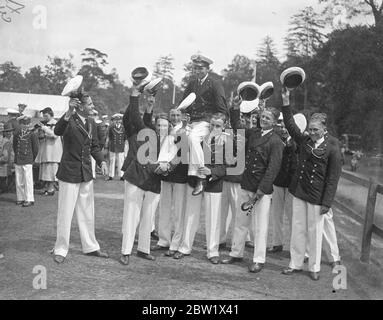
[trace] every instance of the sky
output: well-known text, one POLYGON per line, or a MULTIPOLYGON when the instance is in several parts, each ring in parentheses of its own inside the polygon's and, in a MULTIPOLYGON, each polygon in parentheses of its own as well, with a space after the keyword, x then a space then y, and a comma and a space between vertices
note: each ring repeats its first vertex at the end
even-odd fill
MULTIPOLYGON (((130 85, 130 71, 139 66, 145 66, 151 70, 160 56, 171 54, 174 58, 174 79, 178 84, 184 74, 183 65, 190 61, 190 56, 198 51, 215 61, 210 67, 219 74, 232 60, 236 54, 243 54, 253 59, 263 38, 268 35, 274 39, 280 58, 284 53, 283 39, 287 32, 290 17, 309 5, 320 11, 318 0, 189 0, 22 0, 14 0, 25 6, 17 12, 8 11, 8 15, 3 17, 12 20, 8 23, 0 19, 0 63, 11 61, 25 71, 34 65, 46 65, 48 55, 53 56, 68 57, 69 53, 73 53, 76 66, 80 65, 82 51, 88 47, 98 49, 108 55, 109 69, 116 68, 121 80, 130 85), (44 17, 46 11, 46 20, 39 18, 44 17)), ((0 6, 8 0, 0 0, 0 6)))

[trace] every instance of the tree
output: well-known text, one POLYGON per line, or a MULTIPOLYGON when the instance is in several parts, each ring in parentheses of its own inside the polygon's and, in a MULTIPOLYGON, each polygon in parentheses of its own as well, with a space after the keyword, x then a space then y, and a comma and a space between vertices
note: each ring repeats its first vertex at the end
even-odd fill
POLYGON ((20 73, 20 68, 15 66, 11 61, 8 61, 0 65, 0 90, 3 91, 20 92, 24 92, 25 88, 25 80, 24 76, 20 73))
POLYGON ((316 94, 319 110, 328 112, 339 136, 344 133, 360 134, 362 138, 362 144, 366 152, 376 147, 383 151, 383 108, 383 94, 381 90, 381 83, 383 83, 383 34, 371 28, 359 26, 342 30, 336 30, 329 36, 329 40, 318 52, 310 63, 311 73, 316 76, 321 85, 316 87, 321 89, 310 93, 311 95, 316 94))
MULTIPOLYGON (((69 58, 61 58, 57 56, 52 57, 48 56, 48 60, 49 64, 44 67, 44 71, 43 75, 49 82, 49 92, 42 92, 45 93, 54 94, 58 95, 61 94, 62 90, 69 79, 73 77, 75 68, 74 64, 72 60, 74 55, 69 54, 69 58)), ((44 88, 44 86, 41 87, 44 88)))
POLYGON ((226 97, 229 101, 235 93, 239 84, 245 81, 249 81, 252 79, 254 70, 253 66, 253 62, 247 56, 236 54, 231 63, 222 72, 223 76, 223 83, 226 95, 226 97))
POLYGON ((25 74, 26 88, 29 93, 40 94, 50 94, 51 92, 52 85, 49 79, 47 78, 45 73, 41 66, 37 66, 30 68, 25 74))
POLYGON ((288 30, 288 34, 285 40, 286 47, 288 50, 287 54, 291 56, 312 57, 318 48, 323 44, 326 37, 322 32, 324 28, 325 24, 324 20, 320 18, 319 14, 317 14, 311 6, 305 8, 297 14, 293 15, 289 23, 290 27, 288 30))
POLYGON ((105 88, 109 86, 113 83, 113 74, 107 74, 104 69, 108 63, 106 59, 107 59, 108 55, 96 49, 92 48, 86 48, 82 54, 82 65, 79 74, 83 75, 84 79, 84 90, 89 91, 99 88, 105 88))
MULTIPOLYGON (((298 65, 306 69, 308 63, 317 51, 323 44, 326 38, 323 32, 325 21, 316 13, 312 7, 307 7, 295 15, 293 15, 289 23, 290 26, 285 41, 287 52, 287 60, 283 67, 298 65)), ((304 109, 308 108, 308 90, 310 86, 312 87, 313 83, 308 79, 303 85, 303 86, 294 92, 293 98, 297 101, 300 101, 300 96, 304 98, 302 104, 304 109)))
POLYGON ((326 5, 322 13, 328 21, 332 22, 337 16, 342 15, 349 20, 358 15, 368 15, 372 14, 374 18, 375 26, 380 29, 383 29, 383 0, 318 0, 320 3, 324 3, 326 5))
POLYGON ((170 53, 169 55, 165 56, 161 56, 155 64, 153 74, 154 77, 159 77, 168 79, 172 81, 173 79, 174 66, 173 65, 174 59, 170 53))

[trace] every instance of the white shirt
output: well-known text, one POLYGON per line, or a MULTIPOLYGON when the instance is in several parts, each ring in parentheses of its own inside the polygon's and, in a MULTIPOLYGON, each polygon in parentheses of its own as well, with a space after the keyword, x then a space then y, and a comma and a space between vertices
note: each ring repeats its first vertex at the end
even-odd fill
POLYGON ((82 116, 77 113, 77 114, 85 126, 85 121, 86 121, 85 117, 82 116))
POLYGON ((266 135, 268 133, 274 129, 270 129, 268 130, 262 130, 261 133, 262 136, 266 135))
POLYGON ((323 137, 319 139, 315 142, 315 144, 314 148, 320 147, 319 146, 320 144, 324 142, 324 137, 323 137))
POLYGON ((208 72, 205 77, 203 79, 199 79, 199 84, 202 85, 208 76, 208 72))

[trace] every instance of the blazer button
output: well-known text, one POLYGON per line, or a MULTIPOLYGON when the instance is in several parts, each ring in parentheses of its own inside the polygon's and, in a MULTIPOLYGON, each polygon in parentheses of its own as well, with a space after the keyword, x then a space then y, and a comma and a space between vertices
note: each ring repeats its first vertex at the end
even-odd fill
POLYGON ((311 185, 313 182, 313 180, 311 180, 310 183, 311 185))
POLYGON ((302 179, 302 176, 300 176, 299 179, 302 179))

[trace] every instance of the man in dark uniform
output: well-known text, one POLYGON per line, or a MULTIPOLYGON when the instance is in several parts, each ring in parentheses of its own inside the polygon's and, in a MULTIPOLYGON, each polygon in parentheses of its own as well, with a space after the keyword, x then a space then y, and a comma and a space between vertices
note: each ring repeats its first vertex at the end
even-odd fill
POLYGON ((201 55, 193 55, 191 59, 193 63, 193 70, 196 76, 186 87, 182 100, 183 100, 191 93, 195 93, 196 97, 195 102, 184 110, 190 117, 190 124, 191 130, 189 136, 190 155, 189 162, 189 167, 188 176, 195 176, 199 177, 196 187, 193 192, 193 195, 197 195, 203 192, 206 177, 198 173, 199 168, 204 168, 204 157, 201 145, 202 139, 209 134, 209 123, 211 116, 215 113, 221 113, 228 117, 228 113, 223 84, 213 79, 209 74, 209 67, 214 61, 201 55))
POLYGON ((288 268, 283 270, 283 274, 289 275, 302 270, 307 242, 308 248, 309 262, 308 267, 311 280, 319 280, 323 232, 324 215, 329 214, 336 191, 341 172, 341 156, 338 140, 327 133, 326 121, 328 117, 324 114, 315 114, 310 118, 308 129, 309 135, 303 134, 295 123, 289 103, 289 91, 284 89, 282 95, 283 104, 282 111, 285 125, 290 135, 297 144, 299 150, 298 157, 297 169, 292 179, 289 189, 293 196, 293 210, 291 243, 290 248, 291 260, 288 268))
MULTIPOLYGON (((263 269, 266 258, 266 250, 268 231, 269 214, 273 189, 273 183, 280 169, 282 160, 283 144, 279 136, 275 133, 273 129, 279 117, 279 111, 274 108, 267 108, 262 111, 260 122, 261 129, 245 129, 247 142, 246 147, 245 169, 242 179, 239 206, 237 210, 232 246, 229 258, 222 260, 222 263, 231 263, 242 260, 244 251, 245 239, 250 224, 253 223, 255 236, 254 243, 254 249, 253 262, 249 267, 249 271, 255 273, 259 272, 263 269), (241 204, 255 202, 249 216, 244 213, 241 204)), ((232 114, 237 119, 233 119, 233 124, 240 123, 239 110, 235 110, 232 114)))
POLYGON ((57 174, 60 189, 58 201, 57 236, 54 251, 54 261, 58 263, 64 262, 66 256, 69 248, 70 231, 73 214, 76 211, 83 251, 85 254, 104 258, 108 258, 108 254, 100 251, 100 247, 95 236, 93 179, 91 161, 91 156, 95 159, 97 164, 101 166, 102 174, 107 175, 107 167, 102 155, 98 142, 96 125, 93 119, 89 118, 89 114, 94 106, 91 99, 87 94, 83 94, 81 100, 74 98, 70 99, 68 110, 57 123, 54 129, 55 135, 63 137, 63 153, 57 174))
POLYGON ((112 117, 113 124, 109 128, 108 132, 109 140, 109 161, 110 159, 109 168, 109 178, 106 180, 113 180, 115 173, 116 161, 117 163, 117 171, 118 177, 122 180, 123 173, 121 169, 123 165, 124 159, 125 137, 125 132, 124 127, 122 124, 122 120, 123 114, 114 114, 112 117))

